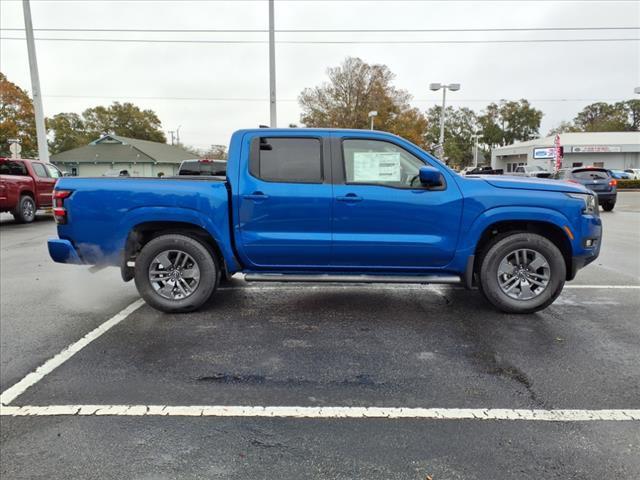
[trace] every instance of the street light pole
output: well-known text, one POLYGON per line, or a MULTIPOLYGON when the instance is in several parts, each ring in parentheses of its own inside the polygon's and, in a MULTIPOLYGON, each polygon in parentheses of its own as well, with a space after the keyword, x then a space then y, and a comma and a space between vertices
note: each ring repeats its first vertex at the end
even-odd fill
POLYGON ((447 89, 452 91, 456 91, 460 89, 460 84, 447 84, 433 83, 428 87, 433 91, 437 91, 441 89, 443 90, 442 105, 440 124, 439 151, 439 156, 442 157, 444 156, 444 132, 445 128, 446 106, 446 93, 447 89))
POLYGON ((39 159, 43 162, 49 163, 49 157, 43 108, 38 69, 30 6, 29 0, 23 0, 23 10, 25 26, 25 30, 32 87, 33 102, 39 159))
POLYGON ((378 112, 376 111, 370 111, 368 114, 369 119, 370 117, 370 130, 373 130, 374 128, 374 119, 378 114, 378 112))
POLYGON ((276 96, 276 84, 275 61, 275 42, 274 19, 274 0, 269 0, 269 71, 270 105, 270 125, 273 129, 277 127, 276 96))
POLYGON ((477 169, 478 163, 478 140, 480 135, 476 132, 474 135, 475 141, 474 160, 474 167, 476 167, 477 169))

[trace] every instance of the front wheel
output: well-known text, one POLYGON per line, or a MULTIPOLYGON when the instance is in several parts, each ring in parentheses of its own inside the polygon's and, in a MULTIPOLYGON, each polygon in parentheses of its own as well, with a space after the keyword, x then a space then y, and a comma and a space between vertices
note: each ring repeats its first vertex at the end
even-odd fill
POLYGON ((215 256, 205 245, 191 237, 178 234, 164 234, 150 241, 142 249, 135 262, 135 283, 139 293, 149 305, 163 312, 172 313, 194 311, 206 302, 216 289, 220 277, 219 270, 215 256))
POLYGON ((507 313, 532 313, 543 309, 550 305, 561 293, 566 277, 566 266, 562 253, 551 241, 541 235, 523 232, 511 234, 505 237, 497 238, 489 247, 481 262, 479 275, 481 290, 487 300, 498 309, 507 313))

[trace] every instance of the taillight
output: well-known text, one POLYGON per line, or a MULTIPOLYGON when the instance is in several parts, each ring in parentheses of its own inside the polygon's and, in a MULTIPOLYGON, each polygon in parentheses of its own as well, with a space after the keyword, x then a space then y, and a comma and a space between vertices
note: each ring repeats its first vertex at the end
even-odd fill
POLYGON ((617 180, 615 179, 611 179, 609 183, 609 186, 613 187, 617 186, 617 180))
POLYGON ((64 209, 64 200, 69 197, 72 193, 72 191, 66 190, 54 190, 53 195, 53 212, 55 221, 59 224, 67 224, 67 212, 65 207, 64 209))

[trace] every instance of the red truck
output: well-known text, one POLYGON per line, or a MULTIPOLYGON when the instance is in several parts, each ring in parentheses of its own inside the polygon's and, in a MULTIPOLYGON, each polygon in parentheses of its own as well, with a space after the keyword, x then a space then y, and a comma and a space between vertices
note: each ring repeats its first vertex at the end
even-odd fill
POLYGON ((0 157, 0 212, 10 212, 18 223, 28 223, 33 221, 37 210, 52 207, 52 194, 56 181, 62 174, 56 167, 51 164, 29 159, 13 159, 0 157))

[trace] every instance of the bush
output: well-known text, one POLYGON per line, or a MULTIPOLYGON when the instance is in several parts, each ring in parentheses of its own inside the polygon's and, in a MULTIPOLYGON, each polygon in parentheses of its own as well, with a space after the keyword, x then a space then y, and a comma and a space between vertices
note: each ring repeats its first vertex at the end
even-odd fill
POLYGON ((636 179, 632 180, 619 180, 617 181, 617 185, 618 189, 632 189, 639 188, 640 190, 640 180, 636 179))

